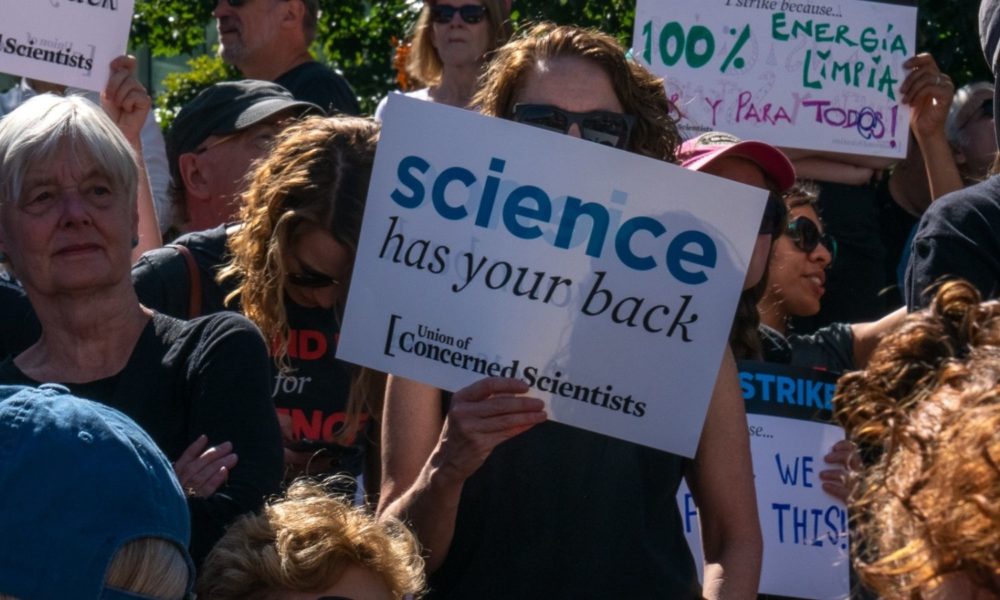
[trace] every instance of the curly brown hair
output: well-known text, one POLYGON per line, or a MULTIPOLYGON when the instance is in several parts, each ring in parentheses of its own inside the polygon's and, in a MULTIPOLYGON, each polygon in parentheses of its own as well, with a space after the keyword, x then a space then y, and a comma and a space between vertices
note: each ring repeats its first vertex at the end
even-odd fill
POLYGON ((909 316, 902 326, 879 343, 866 370, 849 374, 840 379, 834 401, 836 418, 844 425, 849 438, 874 457, 863 470, 850 498, 858 552, 854 563, 865 584, 886 599, 919 598, 936 587, 943 591, 954 582, 974 585, 995 593, 1000 592, 1000 302, 981 303, 977 289, 962 280, 942 285, 929 309, 909 316))
MULTIPOLYGON (((353 259, 357 246, 380 127, 371 119, 352 117, 316 117, 303 119, 284 130, 265 159, 256 165, 240 211, 241 227, 229 236, 228 245, 233 258, 219 273, 218 280, 235 279, 236 287, 226 300, 230 304, 239 303, 244 314, 258 326, 274 350, 275 359, 279 366, 286 369, 289 331, 285 302, 286 258, 294 247, 299 235, 311 227, 319 227, 348 249, 353 259)), ((377 418, 378 391, 384 383, 384 378, 363 368, 354 373, 347 410, 348 419, 337 435, 337 440, 350 439, 360 425, 360 413, 367 407, 377 418)))
POLYGON ((378 520, 364 508, 352 506, 346 499, 329 495, 322 484, 299 479, 291 485, 283 497, 268 504, 260 514, 246 515, 233 524, 207 557, 201 570, 197 590, 198 598, 206 600, 267 600, 289 591, 317 593, 335 584, 349 567, 360 567, 380 577, 395 598, 422 593, 425 586, 424 565, 415 536, 400 522, 387 519, 378 520))
MULTIPOLYGON (((425 2, 412 33, 413 43, 407 57, 405 68, 409 78, 427 86, 437 85, 440 81, 443 65, 434 44, 433 22, 431 18, 431 9, 436 2, 425 2)), ((481 0, 486 10, 486 25, 490 27, 493 40, 488 49, 486 59, 496 49, 508 41, 512 34, 512 24, 501 0, 481 0)))
POLYGON ((511 118, 515 101, 525 78, 540 62, 562 57, 577 57, 591 60, 603 69, 608 76, 625 113, 635 117, 636 121, 627 149, 635 153, 669 162, 675 162, 675 151, 681 140, 673 116, 676 112, 666 95, 663 80, 655 76, 639 64, 626 58, 625 50, 615 38, 596 30, 572 26, 561 26, 550 23, 541 23, 529 29, 496 52, 483 76, 479 91, 471 102, 484 114, 504 118, 511 118))

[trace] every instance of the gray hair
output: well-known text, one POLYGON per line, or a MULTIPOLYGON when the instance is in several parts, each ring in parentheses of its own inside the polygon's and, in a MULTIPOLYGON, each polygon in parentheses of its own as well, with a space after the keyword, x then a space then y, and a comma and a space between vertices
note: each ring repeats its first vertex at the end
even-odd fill
POLYGON ((994 98, 994 86, 991 82, 979 81, 964 86, 955 91, 945 125, 945 131, 947 139, 954 147, 964 149, 969 143, 969 136, 963 129, 978 109, 986 102, 994 98))
POLYGON ((73 153, 78 156, 88 156, 95 161, 106 177, 126 192, 128 201, 133 204, 137 199, 138 179, 138 167, 135 155, 130 145, 113 121, 102 109, 83 97, 75 96, 62 97, 50 94, 43 94, 30 99, 0 120, 0 206, 20 197, 25 174, 33 164, 40 164, 52 160, 64 143, 68 142, 73 153))

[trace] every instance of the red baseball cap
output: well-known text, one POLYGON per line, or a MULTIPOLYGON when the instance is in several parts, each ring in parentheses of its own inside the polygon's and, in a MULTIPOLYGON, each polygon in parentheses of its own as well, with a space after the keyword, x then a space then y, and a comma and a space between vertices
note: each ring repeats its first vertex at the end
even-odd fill
POLYGON ((784 192, 795 184, 795 171, 791 162, 779 149, 760 141, 743 141, 733 135, 722 132, 708 132, 682 143, 677 152, 677 159, 684 168, 700 171, 713 162, 723 157, 739 157, 755 162, 784 192))

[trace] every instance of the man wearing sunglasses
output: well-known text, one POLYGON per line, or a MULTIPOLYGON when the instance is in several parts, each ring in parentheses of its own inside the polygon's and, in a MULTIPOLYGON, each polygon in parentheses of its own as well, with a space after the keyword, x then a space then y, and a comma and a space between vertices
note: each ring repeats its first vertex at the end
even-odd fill
POLYGON ((318 16, 318 0, 217 0, 213 11, 219 36, 219 54, 225 62, 237 68, 245 77, 274 82, 289 90, 296 99, 314 103, 329 113, 361 114, 355 92, 341 75, 313 59, 308 49, 315 36, 318 16))
MULTIPOLYGON (((995 176, 997 164, 993 163, 993 176, 979 184, 956 191, 935 201, 921 218, 912 246, 905 279, 906 304, 911 311, 926 307, 934 295, 927 290, 946 279, 963 278, 973 284, 986 299, 1000 298, 1000 177, 995 176)), ((979 12, 980 34, 982 48, 995 76, 1000 75, 1000 0, 982 0, 979 12)), ((994 129, 996 125, 996 90, 994 90, 994 129)), ((995 142, 993 152, 998 151, 995 142)))

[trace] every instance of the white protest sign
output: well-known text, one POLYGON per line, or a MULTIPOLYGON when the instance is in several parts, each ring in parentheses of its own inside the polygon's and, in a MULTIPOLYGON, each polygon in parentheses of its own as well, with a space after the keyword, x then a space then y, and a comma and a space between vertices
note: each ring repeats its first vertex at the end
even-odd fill
POLYGON ((338 350, 338 358, 454 391, 487 375, 517 376, 531 385, 531 394, 545 400, 550 419, 687 456, 694 454, 765 203, 767 192, 576 138, 441 105, 389 95, 338 350))
MULTIPOLYGON (((764 549, 759 592, 793 598, 824 600, 841 600, 849 597, 848 515, 844 504, 823 491, 818 473, 832 467, 822 460, 837 441, 844 439, 843 429, 830 424, 830 403, 837 378, 828 373, 745 361, 740 363, 740 381, 746 403, 748 427, 751 435, 751 449, 764 549)), ((677 496, 686 534, 701 575, 701 543, 695 506, 687 486, 683 484, 677 496)))
POLYGON ((712 130, 725 131, 746 139, 756 139, 787 148, 891 158, 904 158, 908 137, 909 109, 899 103, 899 87, 907 74, 901 64, 915 53, 917 7, 915 3, 850 0, 638 0, 633 54, 654 72, 665 77, 667 92, 684 117, 679 126, 687 138, 712 130))
POLYGON ((111 60, 126 52, 135 0, 0 0, 0 72, 18 75, 93 91, 102 90, 108 78, 111 60))

